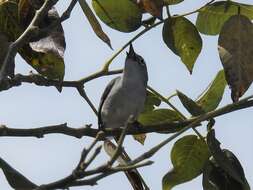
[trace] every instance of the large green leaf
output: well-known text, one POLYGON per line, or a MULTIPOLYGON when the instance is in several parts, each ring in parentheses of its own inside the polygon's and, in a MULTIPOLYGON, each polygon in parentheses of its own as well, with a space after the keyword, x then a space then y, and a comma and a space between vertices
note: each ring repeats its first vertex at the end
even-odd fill
MULTIPOLYGON (((65 48, 65 41, 63 29, 62 29, 61 25, 56 27, 47 35, 40 36, 32 41, 28 46, 28 44, 19 50, 20 55, 34 68, 41 74, 49 78, 62 80, 64 76, 64 72, 65 68, 63 56, 65 48)), ((7 36, 9 41, 15 41, 23 32, 33 17, 35 11, 32 5, 27 3, 21 3, 17 0, 0 0, 0 30, 3 34, 7 36), (29 10, 29 14, 27 13, 23 15, 20 11, 29 10), (29 15, 29 18, 23 18, 24 15, 29 15)), ((40 27, 44 27, 49 25, 57 19, 60 18, 55 8, 52 8, 47 15, 44 20, 40 23, 40 27)))
POLYGON ((116 0, 118 1, 112 0, 92 0, 92 5, 98 17, 106 24, 112 28, 113 28, 122 32, 131 32, 137 30, 141 25, 142 14, 137 4, 129 0, 116 0))
POLYGON ((197 58, 201 51, 202 47, 202 40, 196 28, 190 21, 183 17, 176 17, 178 18, 167 19, 164 24, 163 29, 163 39, 165 43, 176 55, 180 56, 182 61, 186 66, 190 72, 192 74, 192 70, 197 58))
MULTIPOLYGON (((140 118, 144 118, 146 117, 145 114, 151 112, 155 109, 155 107, 160 105, 161 104, 161 100, 154 94, 148 90, 147 93, 147 95, 144 108, 143 112, 140 114, 140 118)), ((133 138, 137 141, 141 143, 143 145, 144 145, 147 135, 145 134, 139 134, 137 135, 133 135, 133 138)))
POLYGON ((171 160, 174 167, 173 169, 166 174, 163 178, 162 182, 163 186, 163 190, 170 190, 175 186, 182 183, 189 181, 200 175, 205 164, 209 157, 209 151, 206 143, 205 142, 194 135, 188 135, 178 140, 174 145, 171 152, 171 160))
POLYGON ((205 112, 208 112, 216 109, 222 99, 227 82, 226 83, 224 72, 223 70, 222 70, 218 72, 215 78, 210 84, 205 92, 203 92, 196 102, 197 102, 197 104, 203 108, 205 112))
POLYGON ((188 97, 186 95, 179 91, 177 91, 177 94, 181 102, 187 110, 190 113, 194 116, 196 116, 200 115, 204 113, 204 111, 201 106, 198 105, 195 101, 188 97))
POLYGON ((164 0, 164 3, 167 5, 172 5, 180 3, 184 1, 185 0, 164 0))
POLYGON ((138 121, 143 125, 150 125, 164 123, 175 121, 179 121, 181 120, 181 116, 176 112, 172 110, 166 109, 157 109, 152 111, 143 113, 139 116, 138 121))
POLYGON ((190 113, 194 116, 196 116, 216 109, 222 99, 227 82, 226 83, 225 75, 223 70, 222 70, 217 73, 217 74, 214 79, 208 86, 206 90, 202 93, 196 101, 193 100, 186 95, 179 91, 177 91, 177 94, 181 102, 187 110, 190 113))
POLYGON ((238 13, 238 7, 240 7, 240 14, 244 15, 250 18, 251 19, 253 19, 253 5, 249 5, 228 1, 219 1, 221 2, 216 2, 200 10, 200 11, 197 18, 196 25, 199 31, 204 34, 211 35, 215 35, 219 34, 223 25, 227 20, 227 19, 233 15, 239 14, 238 13))

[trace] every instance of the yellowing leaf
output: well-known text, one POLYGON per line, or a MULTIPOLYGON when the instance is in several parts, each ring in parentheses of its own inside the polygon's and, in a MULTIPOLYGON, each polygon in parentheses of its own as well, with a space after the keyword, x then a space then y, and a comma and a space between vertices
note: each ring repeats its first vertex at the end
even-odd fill
POLYGON ((238 14, 238 9, 240 6, 240 14, 244 15, 250 18, 251 19, 253 19, 253 6, 240 3, 238 3, 230 1, 219 1, 205 7, 205 8, 201 9, 198 15, 196 23, 196 26, 201 33, 209 35, 215 35, 219 34, 224 23, 232 16, 238 14))
POLYGON ((113 28, 122 32, 131 32, 137 30, 141 25, 142 14, 137 4, 129 0, 116 0, 118 1, 112 0, 92 0, 92 5, 98 17, 106 24, 112 28, 113 28))
POLYGON ((179 17, 177 18, 167 19, 164 24, 163 29, 163 39, 165 43, 176 55, 180 56, 182 61, 190 72, 191 73, 196 60, 201 51, 202 47, 202 40, 196 28, 190 21, 183 17, 179 17))
POLYGON ((176 141, 172 149, 171 154, 171 160, 174 168, 165 175, 162 180, 163 190, 170 190, 175 186, 182 183, 189 181, 195 178, 200 175, 205 164, 208 159, 209 155, 209 151, 206 143, 205 142, 194 135, 188 135, 176 141))
POLYGON ((253 80, 253 37, 252 39, 253 33, 253 26, 250 19, 242 15, 231 16, 226 22, 222 28, 218 41, 219 47, 219 53, 222 64, 224 68, 226 79, 231 89, 231 96, 233 101, 236 102, 247 90, 251 84, 253 80))

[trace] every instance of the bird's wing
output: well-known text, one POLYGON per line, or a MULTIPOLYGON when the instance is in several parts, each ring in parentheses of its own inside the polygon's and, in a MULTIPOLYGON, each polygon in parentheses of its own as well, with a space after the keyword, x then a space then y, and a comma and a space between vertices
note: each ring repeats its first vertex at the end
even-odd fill
POLYGON ((106 87, 104 91, 100 100, 100 102, 98 110, 98 123, 99 129, 103 129, 103 124, 101 116, 102 105, 103 107, 104 102, 111 90, 117 79, 118 80, 120 79, 120 75, 119 77, 117 77, 110 81, 108 85, 106 87))

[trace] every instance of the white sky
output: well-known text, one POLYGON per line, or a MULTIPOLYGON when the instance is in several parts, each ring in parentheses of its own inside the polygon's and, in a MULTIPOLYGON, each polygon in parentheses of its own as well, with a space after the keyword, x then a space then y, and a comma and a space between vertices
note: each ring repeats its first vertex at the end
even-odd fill
MULTIPOLYGON (((54 87, 40 87, 25 84, 20 87, 9 90, 0 93, 0 123, 15 128, 30 128, 58 124, 66 122, 72 127, 77 127, 91 123, 96 126, 96 117, 88 106, 73 88, 64 88, 60 95, 54 87)), ((149 84, 164 95, 167 96, 173 93, 178 89, 193 98, 197 97, 206 87, 222 67, 217 52, 217 37, 202 36, 204 46, 196 64, 192 75, 190 75, 178 57, 173 54, 163 43, 161 33, 161 25, 143 36, 134 43, 135 50, 144 57, 147 63, 149 74, 149 84)), ((0 138, 0 156, 30 179, 37 184, 48 183, 70 174, 80 158, 80 154, 84 146, 87 146, 91 139, 87 138, 77 139, 61 135, 49 135, 42 139, 28 138, 0 138)), ((107 46, 96 37, 78 5, 74 10, 71 19, 64 23, 67 46, 65 57, 66 67, 65 80, 75 80, 88 75, 100 69, 104 62, 114 53, 107 46)), ((249 183, 253 186, 253 167, 252 163, 253 153, 253 137, 252 120, 251 116, 253 108, 236 112, 217 118, 216 123, 216 134, 222 144, 223 148, 230 149, 238 157, 242 164, 249 183)), ((162 176, 172 167, 170 161, 170 150, 173 143, 170 143, 150 160, 156 161, 154 165, 140 170, 151 189, 161 189, 162 176)), ((113 189, 129 190, 130 186, 124 175, 120 173, 101 180, 97 186, 73 188, 73 190, 90 189, 94 190, 113 189)), ((125 146, 133 158, 165 138, 169 135, 149 134, 145 146, 141 146, 128 136, 125 146)), ((85 84, 86 92, 97 107, 102 92, 107 83, 114 77, 104 77, 85 84)), ((116 51, 137 33, 120 33, 102 24, 104 29, 111 39, 113 47, 116 51)), ((195 1, 185 0, 185 2, 172 8, 172 14, 178 14, 190 11, 195 9, 208 1, 195 1)), ((174 190, 202 189, 201 181, 202 177, 198 178, 188 183, 177 186, 174 190)), ((16 73, 28 74, 31 68, 18 57, 16 64, 16 73)), ((121 68, 124 62, 125 54, 124 52, 112 63, 111 68, 121 68)), ((0 187, 4 190, 11 189, 5 179, 4 175, 0 171, 0 187)), ((220 106, 231 103, 230 92, 228 87, 220 106)), ((67 5, 66 1, 60 1, 57 6, 61 12, 67 5)), ((108 158, 103 154, 97 160, 97 164, 104 161, 108 158)), ((175 105, 187 114, 179 102, 174 100, 175 105)), ((245 95, 252 94, 253 89, 251 87, 245 95)), ((252 4, 251 0, 239 1, 252 4)), ((190 19, 194 22, 195 16, 191 16, 190 19)), ((191 130, 187 133, 194 134, 191 130)), ((202 133, 205 134, 204 126, 202 133)))

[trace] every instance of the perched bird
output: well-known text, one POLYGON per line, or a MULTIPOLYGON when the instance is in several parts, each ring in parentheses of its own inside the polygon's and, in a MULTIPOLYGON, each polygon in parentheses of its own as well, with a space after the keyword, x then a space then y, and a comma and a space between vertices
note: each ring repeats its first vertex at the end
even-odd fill
MULTIPOLYGON (((131 115, 135 121, 143 110, 147 94, 147 90, 146 92, 148 77, 147 68, 144 60, 141 56, 134 52, 132 44, 130 44, 129 52, 128 52, 126 57, 125 64, 122 76, 117 77, 110 82, 105 89, 101 99, 98 111, 98 124, 100 129, 109 128, 116 128, 123 127, 131 115)), ((143 184, 145 185, 144 181, 136 169, 131 171, 125 172, 131 184, 135 190, 143 190, 143 184)), ((124 151, 123 153, 124 157, 128 159, 127 161, 131 161, 129 157, 124 151)))

